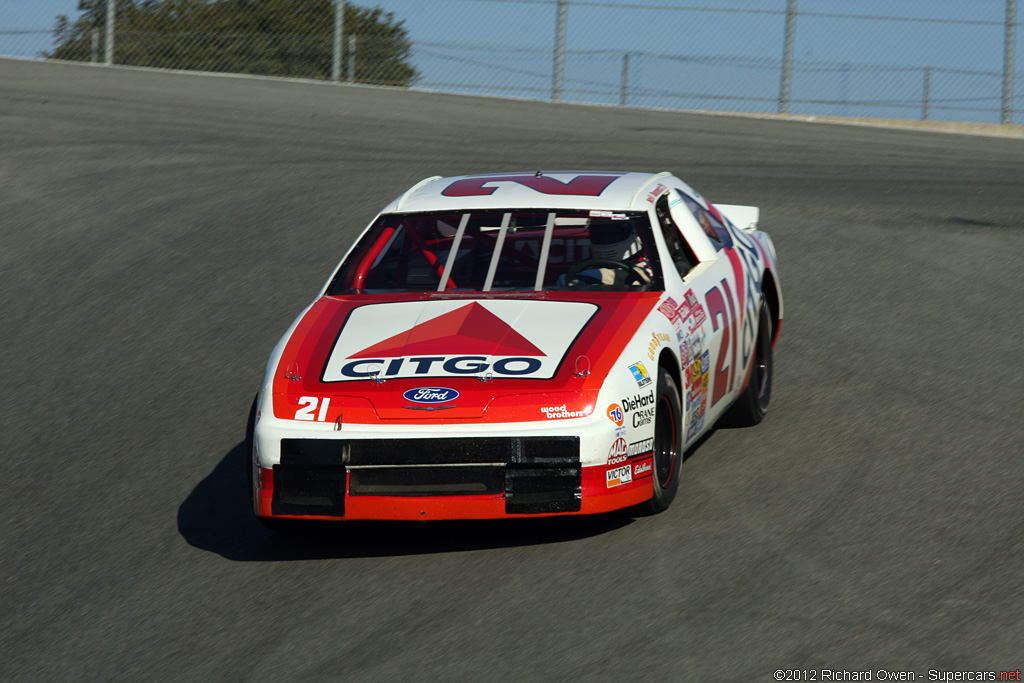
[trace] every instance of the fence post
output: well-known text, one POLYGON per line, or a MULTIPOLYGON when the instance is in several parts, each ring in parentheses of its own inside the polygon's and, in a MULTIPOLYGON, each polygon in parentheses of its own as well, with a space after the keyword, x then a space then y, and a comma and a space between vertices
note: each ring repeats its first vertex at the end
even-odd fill
POLYGON ((1016 24, 1016 0, 1007 0, 1005 45, 1004 54, 1004 75, 1002 112, 1001 123, 1006 124, 1011 123, 1012 113, 1013 87, 1014 75, 1014 47, 1016 24))
POLYGON ((850 98, 849 87, 849 78, 850 66, 849 62, 844 62, 840 67, 840 87, 841 107, 840 114, 845 117, 849 115, 849 102, 850 98))
POLYGON ((336 83, 340 81, 341 71, 343 24, 344 0, 335 0, 335 9, 331 76, 331 80, 336 83))
POLYGON ((114 49, 116 0, 106 0, 106 20, 105 43, 105 64, 109 66, 113 64, 114 60, 114 49))
POLYGON ((356 35, 350 35, 348 42, 347 76, 347 83, 355 83, 356 42, 356 35))
POLYGON ((99 43, 99 31, 98 27, 94 27, 91 32, 91 63, 95 65, 98 61, 99 43))
POLYGON ((557 0, 556 34, 554 55, 552 100, 558 102, 561 100, 563 84, 565 34, 567 7, 568 0, 557 0))
POLYGON ((932 69, 931 67, 927 67, 924 71, 923 101, 922 110, 922 120, 928 120, 929 116, 932 69))
POLYGON ((626 51, 623 56, 622 75, 620 97, 620 105, 623 106, 627 105, 628 101, 629 72, 630 64, 630 52, 626 51))
POLYGON ((791 86, 792 64, 792 56, 795 36, 796 12, 797 0, 788 0, 785 30, 784 46, 779 105, 779 114, 788 113, 791 86))

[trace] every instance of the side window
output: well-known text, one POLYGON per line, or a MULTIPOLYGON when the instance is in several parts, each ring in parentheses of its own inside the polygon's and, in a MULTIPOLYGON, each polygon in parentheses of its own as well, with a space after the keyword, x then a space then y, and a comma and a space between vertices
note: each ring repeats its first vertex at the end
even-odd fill
POLYGON ((732 238, 717 210, 713 205, 709 203, 710 211, 706 209, 695 200, 677 188, 676 192, 681 196, 696 220, 717 250, 732 246, 732 238))
POLYGON ((698 259, 687 244, 681 232, 672 219, 668 207, 668 195, 667 193, 658 200, 656 207, 656 211, 660 228, 666 244, 670 257, 680 276, 685 277, 690 270, 697 264, 698 259))

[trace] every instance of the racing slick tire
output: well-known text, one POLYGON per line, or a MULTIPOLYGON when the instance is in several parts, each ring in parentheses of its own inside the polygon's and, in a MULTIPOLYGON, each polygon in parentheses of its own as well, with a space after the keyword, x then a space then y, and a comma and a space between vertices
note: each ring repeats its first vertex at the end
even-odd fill
POLYGON ((641 514, 652 515, 667 510, 676 495, 679 484, 679 472, 682 461, 682 418, 680 392, 676 383, 671 374, 664 367, 659 367, 654 432, 653 493, 649 500, 638 507, 641 514))
POLYGON ((765 416, 771 397, 773 366, 772 343, 772 320, 768 306, 762 297, 759 309, 757 340, 751 373, 747 387, 722 417, 721 424, 726 427, 747 427, 759 424, 765 416))

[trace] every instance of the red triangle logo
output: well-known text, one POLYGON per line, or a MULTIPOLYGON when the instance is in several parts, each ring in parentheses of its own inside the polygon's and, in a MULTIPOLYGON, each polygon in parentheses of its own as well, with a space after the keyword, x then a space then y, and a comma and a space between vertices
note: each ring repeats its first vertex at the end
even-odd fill
POLYGON ((352 358, 416 356, 425 355, 450 355, 545 356, 544 353, 500 318, 478 303, 474 302, 449 312, 382 341, 350 356, 352 358))

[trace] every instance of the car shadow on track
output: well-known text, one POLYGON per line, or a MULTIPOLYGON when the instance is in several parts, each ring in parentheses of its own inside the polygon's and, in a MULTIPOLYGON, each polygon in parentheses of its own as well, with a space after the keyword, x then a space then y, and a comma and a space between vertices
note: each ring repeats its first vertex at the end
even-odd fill
POLYGON ((190 545, 236 561, 282 561, 339 558, 395 556, 467 551, 494 548, 566 542, 610 532, 633 523, 634 518, 622 512, 595 516, 479 521, 397 522, 341 522, 312 526, 304 534, 285 536, 265 529, 252 514, 244 478, 244 444, 239 442, 193 490, 178 509, 178 531, 190 545))

